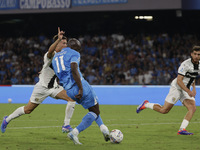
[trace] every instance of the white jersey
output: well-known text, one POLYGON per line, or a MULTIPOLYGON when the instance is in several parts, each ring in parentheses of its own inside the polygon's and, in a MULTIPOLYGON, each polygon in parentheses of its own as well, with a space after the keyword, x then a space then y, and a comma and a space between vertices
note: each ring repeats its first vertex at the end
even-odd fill
MULTIPOLYGON (((190 89, 191 84, 192 84, 198 75, 199 74, 200 64, 196 64, 192 63, 192 62, 191 58, 188 59, 182 62, 178 70, 178 74, 182 75, 183 77, 184 75, 183 82, 188 89, 190 89)), ((176 78, 172 81, 171 85, 174 86, 175 86, 179 89, 181 89, 179 85, 177 83, 177 78, 176 78)))
POLYGON ((52 67, 52 62, 53 56, 50 60, 47 56, 48 51, 44 56, 44 64, 42 68, 41 72, 39 76, 39 81, 41 85, 47 88, 51 88, 59 86, 58 85, 58 84, 56 80, 56 76, 54 71, 52 67))

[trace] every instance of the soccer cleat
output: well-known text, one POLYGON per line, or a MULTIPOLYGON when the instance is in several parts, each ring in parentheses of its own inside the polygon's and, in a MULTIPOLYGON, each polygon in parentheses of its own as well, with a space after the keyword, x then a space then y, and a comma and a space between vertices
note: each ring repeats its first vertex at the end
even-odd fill
POLYGON ((192 135, 194 134, 187 131, 188 130, 182 129, 184 130, 179 130, 177 134, 178 135, 192 135))
POLYGON ((73 127, 72 129, 70 125, 65 125, 67 126, 62 126, 62 132, 65 133, 71 132, 73 129, 73 127))
POLYGON ((9 116, 5 116, 3 119, 3 121, 1 125, 1 131, 3 134, 6 130, 6 128, 8 124, 6 121, 6 118, 9 116))
POLYGON ((137 107, 136 112, 138 113, 147 107, 144 106, 146 105, 144 104, 148 103, 150 102, 147 100, 145 100, 142 104, 137 107))
POLYGON ((103 130, 105 131, 102 131, 104 138, 106 142, 109 140, 110 140, 109 131, 107 130, 103 130))
POLYGON ((74 134, 71 132, 69 132, 67 136, 69 136, 67 137, 75 143, 73 144, 77 144, 76 145, 78 144, 81 145, 83 144, 79 142, 78 136, 74 134))

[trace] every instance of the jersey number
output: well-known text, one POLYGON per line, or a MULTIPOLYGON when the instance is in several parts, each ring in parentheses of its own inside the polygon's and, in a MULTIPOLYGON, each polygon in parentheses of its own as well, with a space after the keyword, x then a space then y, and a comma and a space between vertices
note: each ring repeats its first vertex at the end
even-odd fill
POLYGON ((62 70, 66 70, 65 65, 64 67, 64 63, 63 56, 60 56, 58 60, 58 57, 55 58, 57 69, 57 73, 60 73, 59 62, 60 59, 60 63, 62 70))

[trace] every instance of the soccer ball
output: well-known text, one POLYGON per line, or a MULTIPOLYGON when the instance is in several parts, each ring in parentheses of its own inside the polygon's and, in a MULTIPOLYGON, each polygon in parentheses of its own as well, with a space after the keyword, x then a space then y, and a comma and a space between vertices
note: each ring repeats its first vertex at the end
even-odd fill
POLYGON ((115 129, 111 131, 110 134, 110 139, 111 143, 120 143, 123 139, 123 134, 120 130, 116 129, 115 129))
POLYGON ((12 99, 10 97, 8 100, 8 103, 12 103, 12 99))

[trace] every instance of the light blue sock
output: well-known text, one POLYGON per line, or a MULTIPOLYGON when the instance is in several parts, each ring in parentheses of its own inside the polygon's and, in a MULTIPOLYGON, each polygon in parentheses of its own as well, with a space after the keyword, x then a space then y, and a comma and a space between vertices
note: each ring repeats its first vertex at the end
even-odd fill
POLYGON ((81 123, 76 127, 79 132, 79 133, 89 127, 92 123, 97 117, 97 115, 93 112, 88 112, 83 118, 81 123))
POLYGON ((103 123, 103 122, 100 115, 96 118, 95 122, 98 124, 99 128, 103 123))

